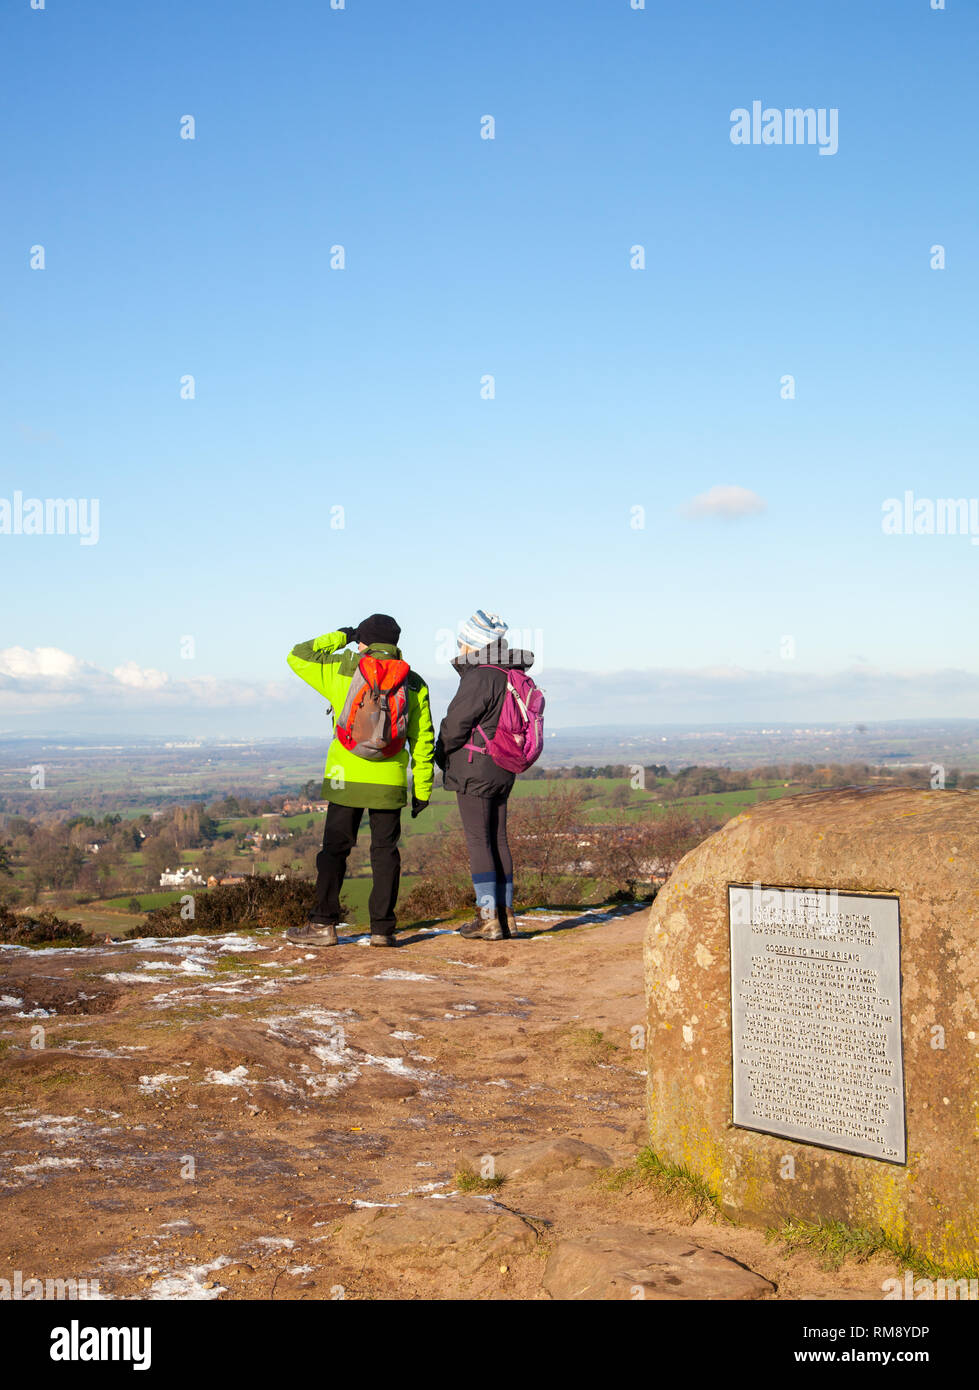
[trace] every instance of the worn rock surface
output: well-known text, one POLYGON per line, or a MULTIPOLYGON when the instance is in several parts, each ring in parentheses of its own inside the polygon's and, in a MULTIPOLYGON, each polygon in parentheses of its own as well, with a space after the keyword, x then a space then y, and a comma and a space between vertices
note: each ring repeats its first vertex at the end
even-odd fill
POLYGON ((548 1260, 543 1285, 552 1298, 564 1300, 751 1300, 771 1296, 775 1291, 772 1283, 727 1256, 669 1232, 619 1224, 558 1243, 548 1260))
MULTIPOLYGON (((598 1170, 611 1168, 613 1161, 609 1151, 570 1136, 558 1136, 553 1138, 548 1137, 508 1149, 494 1156, 496 1171, 508 1179, 536 1180, 571 1170, 598 1170)), ((474 1166, 480 1159, 474 1158, 474 1166)))
MULTIPOLYGON (((768 1243, 757 1230, 709 1222, 635 1178, 609 1184, 603 1161, 628 1172, 644 1134, 644 1057, 632 1044, 643 1017, 642 948, 646 911, 522 915, 523 937, 492 945, 439 930, 410 934, 398 951, 375 951, 347 936, 332 950, 308 953, 267 932, 110 943, 79 950, 0 949, 0 1268, 30 1277, 97 1279, 106 1298, 235 1300, 544 1299, 545 1253, 560 1243, 622 1221, 663 1230, 726 1254, 777 1284, 776 1298, 797 1298, 829 1281, 817 1258, 768 1243), (465 1195, 456 1178, 477 1155, 537 1155, 491 1192, 465 1195), (74 1013, 71 1001, 106 991, 116 1000, 105 1012, 74 1013), (404 1206, 407 1224, 388 1222, 404 1206)), ((882 1279, 898 1272, 889 1264, 845 1268, 838 1284, 880 1298, 882 1279)))
POLYGON ((520 1217, 490 1200, 460 1196, 444 1200, 412 1200, 397 1206, 358 1210, 342 1222, 336 1239, 339 1247, 356 1247, 367 1257, 388 1259, 395 1270, 405 1266, 436 1265, 468 1276, 490 1261, 506 1260, 532 1251, 538 1240, 534 1228, 520 1217))
POLYGON ((732 1212, 762 1221, 823 1216, 881 1228, 944 1259, 973 1261, 979 1248, 979 881, 979 791, 848 790, 760 803, 737 817, 682 860, 650 912, 645 945, 649 1125, 652 1147, 663 1157, 685 1164, 708 1181, 732 1212), (728 885, 732 883, 836 888, 841 892, 896 895, 900 898, 903 1046, 908 1154, 906 1166, 887 1163, 732 1127, 732 1064, 728 885), (783 1177, 786 1156, 793 1160, 795 1177, 783 1177))

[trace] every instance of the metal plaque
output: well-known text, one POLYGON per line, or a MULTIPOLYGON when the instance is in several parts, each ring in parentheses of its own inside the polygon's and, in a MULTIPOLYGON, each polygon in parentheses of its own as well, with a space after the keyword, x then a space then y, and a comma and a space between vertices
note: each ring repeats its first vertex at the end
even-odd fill
POLYGON ((905 1114, 901 1032, 899 899, 846 893, 831 889, 752 886, 729 886, 733 1056, 733 1121, 736 1126, 897 1163, 906 1162, 905 1114))

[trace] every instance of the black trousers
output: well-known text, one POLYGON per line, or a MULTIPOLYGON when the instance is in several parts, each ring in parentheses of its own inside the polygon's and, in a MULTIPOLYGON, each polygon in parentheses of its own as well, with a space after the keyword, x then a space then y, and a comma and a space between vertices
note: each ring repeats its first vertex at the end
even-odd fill
POLYGON ((478 907, 496 908, 505 922, 505 909, 513 903, 513 863, 507 836, 507 790, 499 795, 485 796, 457 793, 457 801, 466 841, 478 907))
MULTIPOLYGON (((341 919, 340 895, 345 875, 348 856, 356 843, 364 809, 330 803, 327 810, 322 849, 316 859, 317 875, 315 904, 311 919, 318 922, 337 924, 341 919)), ((395 913, 400 881, 400 809, 369 809, 371 843, 370 853, 373 881, 369 909, 372 934, 391 935, 397 926, 395 913)))

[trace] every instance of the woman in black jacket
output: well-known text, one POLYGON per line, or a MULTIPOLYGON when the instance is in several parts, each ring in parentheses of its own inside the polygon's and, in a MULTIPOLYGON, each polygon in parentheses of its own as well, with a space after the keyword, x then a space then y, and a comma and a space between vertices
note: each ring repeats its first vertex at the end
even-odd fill
POLYGON ((496 765, 488 753, 478 751, 495 733, 505 699, 508 669, 528 669, 533 663, 533 653, 509 648, 504 636, 508 626, 496 615, 479 610, 459 632, 459 655, 452 663, 461 680, 442 722, 435 750, 435 761, 443 771, 443 786, 455 792, 466 839, 477 905, 476 917, 459 929, 463 936, 495 941, 517 934, 513 903, 513 865, 506 832, 507 802, 516 775, 496 765))

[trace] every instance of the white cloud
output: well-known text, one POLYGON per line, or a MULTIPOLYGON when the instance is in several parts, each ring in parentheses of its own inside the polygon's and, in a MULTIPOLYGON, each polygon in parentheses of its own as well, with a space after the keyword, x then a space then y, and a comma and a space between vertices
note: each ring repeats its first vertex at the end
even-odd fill
MULTIPOLYGON (((663 667, 594 672, 548 666, 539 678, 547 699, 547 722, 550 729, 593 726, 760 722, 791 720, 841 720, 973 717, 979 705, 979 673, 958 669, 932 671, 884 670, 861 664, 830 672, 780 668, 768 670, 722 665, 695 669, 663 667)), ((329 734, 326 703, 303 683, 288 675, 281 682, 199 676, 178 679, 128 660, 108 672, 56 648, 0 650, 0 713, 7 727, 97 729, 129 733, 235 731, 252 736, 329 734)), ((429 682, 436 725, 458 682, 437 672, 429 682)))
POLYGON ((0 650, 0 677, 7 676, 20 680, 34 677, 66 679, 76 679, 84 668, 84 664, 77 658, 56 648, 41 647, 31 650, 21 647, 12 647, 0 650))
POLYGON ((109 672, 58 649, 42 647, 31 650, 20 647, 0 649, 0 709, 9 714, 29 714, 64 706, 89 713, 122 708, 137 710, 161 709, 216 710, 281 703, 296 693, 287 682, 251 682, 204 676, 175 680, 166 673, 128 660, 109 672))
POLYGON ((167 674, 151 668, 141 668, 133 660, 114 668, 112 675, 122 684, 136 689, 149 690, 157 690, 170 682, 167 674))
POLYGON ((687 515, 694 517, 717 516, 731 518, 760 514, 767 509, 767 502, 755 492, 737 485, 716 485, 693 499, 683 507, 687 515))

